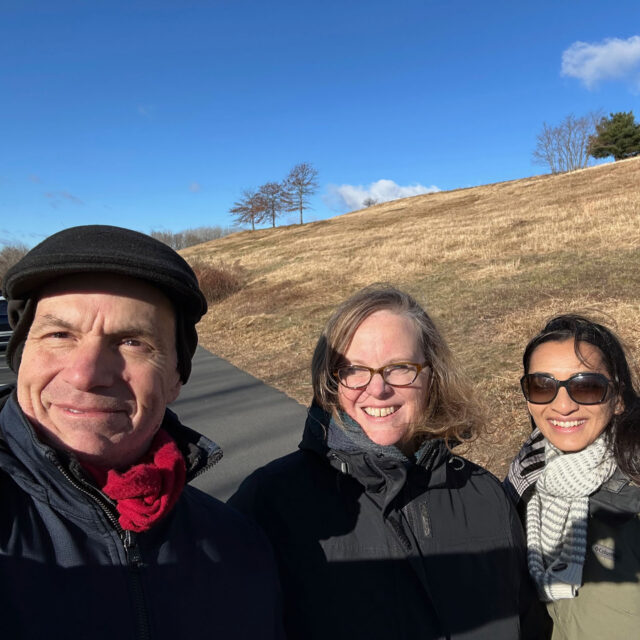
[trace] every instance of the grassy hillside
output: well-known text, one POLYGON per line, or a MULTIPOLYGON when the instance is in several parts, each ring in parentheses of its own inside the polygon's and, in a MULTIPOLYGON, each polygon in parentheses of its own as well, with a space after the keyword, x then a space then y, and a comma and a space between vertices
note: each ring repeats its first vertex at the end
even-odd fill
POLYGON ((518 385, 522 348, 550 314, 569 311, 587 312, 615 328, 640 359, 640 158, 561 175, 544 176, 398 200, 320 222, 236 234, 182 251, 186 259, 239 264, 247 271, 247 285, 238 293, 212 307, 200 327, 201 342, 212 351, 305 404, 310 400, 310 356, 322 326, 337 304, 357 289, 373 282, 390 282, 412 293, 430 312, 487 401, 491 434, 473 445, 467 455, 501 475, 528 431, 528 420, 518 385))

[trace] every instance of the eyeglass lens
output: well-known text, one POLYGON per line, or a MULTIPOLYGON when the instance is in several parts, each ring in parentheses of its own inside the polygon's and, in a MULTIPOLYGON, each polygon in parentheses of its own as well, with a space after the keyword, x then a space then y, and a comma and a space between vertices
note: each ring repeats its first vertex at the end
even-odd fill
POLYGON ((386 383, 392 386, 407 386, 414 382, 418 374, 419 369, 416 365, 408 363, 399 363, 397 364, 391 364, 377 370, 360 366, 345 366, 338 369, 338 378, 343 385, 352 388, 359 388, 366 387, 376 373, 380 373, 386 383))
POLYGON ((564 381, 558 381, 554 377, 544 374, 526 374, 521 381, 522 389, 527 401, 536 404, 546 404, 553 401, 561 387, 566 388, 569 396, 574 402, 585 405, 602 403, 606 398, 609 387, 609 380, 601 374, 580 373, 575 375, 564 381))

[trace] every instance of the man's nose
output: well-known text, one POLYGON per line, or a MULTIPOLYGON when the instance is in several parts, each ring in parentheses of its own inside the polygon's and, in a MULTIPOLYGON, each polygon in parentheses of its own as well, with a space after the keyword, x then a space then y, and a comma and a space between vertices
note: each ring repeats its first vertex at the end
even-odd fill
POLYGON ((78 389, 86 391, 96 387, 108 387, 112 385, 118 370, 118 358, 100 338, 84 338, 79 341, 68 355, 68 359, 65 368, 65 376, 68 382, 78 389))

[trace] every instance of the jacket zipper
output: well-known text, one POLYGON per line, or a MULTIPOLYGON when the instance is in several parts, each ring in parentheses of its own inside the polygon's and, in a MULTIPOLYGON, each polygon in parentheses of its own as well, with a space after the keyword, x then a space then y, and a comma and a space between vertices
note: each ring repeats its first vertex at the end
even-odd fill
POLYGON ((148 640, 151 636, 147 609, 142 586, 142 578, 141 571, 144 566, 137 543, 135 533, 128 530, 124 532, 124 538, 123 542, 131 568, 130 574, 132 578, 131 583, 137 622, 138 637, 142 640, 148 640))
POLYGON ((93 487, 85 486, 73 477, 69 473, 59 461, 55 455, 49 455, 50 460, 54 463, 63 476, 72 486, 85 495, 98 505, 117 532, 124 547, 127 563, 136 616, 137 637, 141 640, 149 640, 151 636, 147 609, 143 593, 141 570, 144 566, 137 542, 135 533, 122 528, 111 504, 95 493, 93 487))
POLYGON ((396 518, 392 513, 386 518, 407 553, 411 552, 413 550, 413 546, 401 523, 400 519, 396 519, 396 518))
POLYGON ((222 451, 219 451, 207 464, 196 471, 196 472, 189 476, 187 482, 191 482, 194 479, 206 472, 218 463, 222 457, 222 451))

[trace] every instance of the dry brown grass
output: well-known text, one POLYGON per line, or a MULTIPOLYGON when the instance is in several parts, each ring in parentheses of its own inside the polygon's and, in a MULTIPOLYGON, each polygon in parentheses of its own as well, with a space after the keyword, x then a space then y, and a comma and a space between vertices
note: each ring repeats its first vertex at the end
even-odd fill
POLYGON ((436 320, 457 355, 488 399, 492 434, 472 445, 468 455, 500 475, 528 431, 527 416, 518 391, 521 350, 547 317, 557 312, 580 311, 596 315, 616 329, 637 356, 640 350, 640 158, 555 176, 544 176, 398 200, 312 224, 239 233, 182 251, 187 260, 238 262, 246 272, 246 287, 213 307, 200 326, 201 342, 209 349, 306 405, 311 397, 309 367, 311 353, 325 320, 340 301, 361 287, 374 282, 391 282, 415 295, 436 320))

